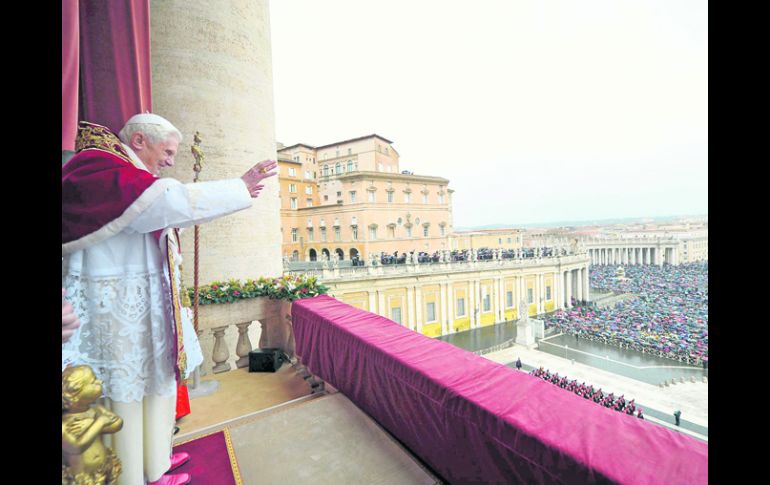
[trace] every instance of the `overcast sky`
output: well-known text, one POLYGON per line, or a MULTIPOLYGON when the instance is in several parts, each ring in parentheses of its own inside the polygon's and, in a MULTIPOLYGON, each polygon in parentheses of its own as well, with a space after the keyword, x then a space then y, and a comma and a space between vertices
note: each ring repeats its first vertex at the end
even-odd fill
POLYGON ((288 145, 300 142, 317 146, 374 133, 394 141, 402 170, 448 178, 453 190, 454 225, 464 227, 491 224, 519 224, 574 220, 707 213, 707 2, 703 0, 442 0, 275 0, 270 3, 277 140, 288 145))

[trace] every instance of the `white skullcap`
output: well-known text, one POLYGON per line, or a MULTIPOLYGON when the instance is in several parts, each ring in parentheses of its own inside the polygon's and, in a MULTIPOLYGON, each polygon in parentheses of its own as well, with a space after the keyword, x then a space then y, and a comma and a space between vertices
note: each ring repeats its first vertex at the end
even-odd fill
POLYGON ((158 115, 151 113, 143 113, 132 116, 126 123, 126 125, 135 124, 149 124, 158 125, 169 131, 179 131, 174 125, 164 118, 158 115))

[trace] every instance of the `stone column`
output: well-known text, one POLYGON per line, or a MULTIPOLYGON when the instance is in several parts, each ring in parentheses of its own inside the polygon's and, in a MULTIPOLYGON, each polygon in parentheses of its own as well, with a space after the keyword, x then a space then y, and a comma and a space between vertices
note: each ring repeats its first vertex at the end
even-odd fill
MULTIPOLYGON (((518 298, 514 302, 515 307, 519 308, 518 307, 521 301, 524 300, 526 301, 526 293, 525 278, 523 274, 521 274, 518 279, 517 285, 518 291, 518 298)), ((518 315, 519 319, 523 317, 523 315, 518 315)))
POLYGON ((495 301, 495 322, 497 323, 505 321, 505 317, 504 315, 505 311, 504 304, 504 285, 502 277, 498 277, 495 281, 495 292, 496 296, 495 301))
POLYGON ((415 313, 415 309, 414 294, 413 287, 407 287, 407 310, 403 316, 402 314, 403 323, 407 328, 414 329, 416 325, 415 313))
POLYGON ((580 269, 575 270, 576 284, 576 298, 579 300, 583 300, 583 280, 580 269))
POLYGON ((385 290, 377 290, 378 310, 378 314, 387 317, 385 318, 390 318, 387 305, 386 306, 385 290))
POLYGON ((543 313, 543 301, 542 303, 543 289, 542 291, 543 286, 542 273, 537 273, 535 281, 535 294, 536 310, 537 314, 543 313))
POLYGON ((422 301, 421 288, 414 286, 415 296, 415 306, 416 326, 416 330, 418 333, 422 333, 423 321, 423 305, 422 301))
POLYGON ((446 284, 447 308, 447 323, 448 333, 451 333, 453 330, 453 324, 455 317, 455 313, 456 309, 454 300, 452 284, 450 280, 450 282, 446 284))
POLYGON ((590 301, 590 269, 587 267, 583 269, 583 297, 586 302, 590 301))
POLYGON ((390 319, 390 315, 385 315, 382 313, 375 311, 376 307, 377 296, 376 292, 372 291, 368 291, 368 297, 369 311, 374 312, 372 313, 377 313, 390 319))
MULTIPOLYGON (((183 134, 175 166, 163 169, 161 176, 174 178, 188 184, 193 178, 193 158, 190 150, 195 132, 199 130, 206 159, 200 181, 239 177, 259 160, 276 158, 269 1, 259 0, 250 2, 223 0, 213 9, 210 1, 190 0, 185 2, 152 2, 150 29, 152 64, 153 111, 171 121, 183 134)), ((205 224, 200 230, 200 281, 203 285, 216 280, 255 278, 260 275, 277 276, 282 274, 280 203, 278 177, 266 179, 264 189, 250 208, 205 224)), ((187 270, 183 275, 185 286, 193 287, 194 230, 183 232, 181 244, 187 270)))
POLYGON ((555 309, 563 308, 561 297, 561 288, 560 290, 561 285, 560 278, 561 272, 553 273, 553 279, 554 285, 553 292, 553 297, 555 304, 555 309))
POLYGON ((448 323, 447 292, 447 283, 440 283, 440 305, 441 319, 440 317, 441 325, 441 335, 445 335, 449 333, 447 328, 449 328, 448 323))
POLYGON ((475 280, 473 280, 468 282, 468 307, 470 318, 470 328, 476 328, 477 315, 475 303, 475 280))
POLYGON ((568 269, 567 273, 566 282, 566 300, 567 308, 572 308, 571 300, 572 296, 572 271, 568 269))

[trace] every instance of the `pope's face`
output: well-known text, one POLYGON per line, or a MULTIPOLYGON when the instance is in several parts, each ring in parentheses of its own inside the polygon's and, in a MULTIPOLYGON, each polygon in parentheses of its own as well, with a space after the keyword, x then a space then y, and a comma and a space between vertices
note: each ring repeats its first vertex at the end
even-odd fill
POLYGON ((178 150, 179 141, 173 136, 157 143, 152 144, 146 141, 145 148, 137 154, 150 172, 156 176, 160 176, 160 169, 164 167, 169 167, 174 165, 174 160, 178 150))

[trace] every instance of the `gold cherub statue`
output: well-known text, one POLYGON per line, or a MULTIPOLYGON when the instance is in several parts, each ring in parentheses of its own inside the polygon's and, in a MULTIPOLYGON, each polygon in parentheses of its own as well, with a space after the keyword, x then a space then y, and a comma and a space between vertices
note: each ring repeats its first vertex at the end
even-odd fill
POLYGON ((99 485, 116 483, 121 467, 120 461, 114 452, 103 444, 101 435, 105 433, 115 433, 123 427, 123 421, 120 417, 98 404, 91 407, 102 395, 102 383, 97 379, 90 367, 84 365, 67 367, 62 373, 62 485, 99 485))

